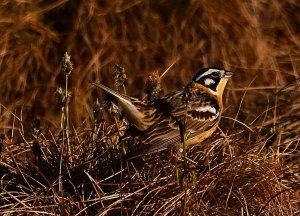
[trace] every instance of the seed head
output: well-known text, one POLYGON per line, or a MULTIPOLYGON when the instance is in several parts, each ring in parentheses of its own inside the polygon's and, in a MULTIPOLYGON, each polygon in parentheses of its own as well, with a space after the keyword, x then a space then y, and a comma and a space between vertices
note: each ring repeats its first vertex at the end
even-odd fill
POLYGON ((93 115, 95 123, 99 123, 99 122, 103 121, 103 109, 100 103, 99 102, 98 98, 97 100, 93 105, 93 115))
POLYGON ((183 94, 183 102, 185 103, 189 103, 191 101, 195 100, 195 96, 196 96, 197 89, 194 83, 190 83, 188 84, 184 87, 183 94))
POLYGON ((71 96, 71 92, 68 92, 67 98, 66 95, 66 90, 60 87, 58 88, 57 89, 55 93, 55 97, 56 105, 58 108, 63 108, 61 107, 66 106, 67 102, 68 104, 70 100, 72 95, 71 96))
POLYGON ((120 87, 125 85, 127 78, 124 67, 121 66, 117 64, 113 67, 114 78, 116 87, 118 90, 120 87))
POLYGON ((162 92, 161 86, 161 82, 160 77, 157 71, 156 71, 152 73, 151 73, 146 82, 145 86, 144 91, 147 95, 147 99, 149 100, 153 100, 158 99, 160 98, 161 90, 162 92))
POLYGON ((105 101, 103 105, 108 109, 109 113, 111 113, 113 115, 119 114, 120 116, 121 112, 119 108, 114 102, 110 101, 106 100, 108 101, 105 101))
POLYGON ((70 75, 73 69, 73 63, 72 63, 70 58, 72 57, 66 52, 63 57, 62 62, 63 71, 66 75, 70 75))
POLYGON ((63 88, 59 87, 59 89, 58 87, 55 93, 56 104, 58 108, 60 108, 64 106, 65 106, 67 98, 66 99, 65 90, 63 88))

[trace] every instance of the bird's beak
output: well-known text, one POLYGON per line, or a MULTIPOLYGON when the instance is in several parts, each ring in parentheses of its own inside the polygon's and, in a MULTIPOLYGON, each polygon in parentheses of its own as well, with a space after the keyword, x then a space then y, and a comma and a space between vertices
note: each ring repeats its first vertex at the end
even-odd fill
POLYGON ((235 74, 231 71, 225 71, 225 75, 224 76, 225 78, 229 78, 233 76, 235 74))

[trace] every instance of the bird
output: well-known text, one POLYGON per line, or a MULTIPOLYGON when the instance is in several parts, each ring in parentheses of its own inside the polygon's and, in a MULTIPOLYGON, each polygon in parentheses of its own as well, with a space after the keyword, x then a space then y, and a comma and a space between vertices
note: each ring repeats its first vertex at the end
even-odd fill
POLYGON ((182 89, 172 92, 152 101, 145 101, 124 95, 113 90, 100 83, 92 83, 96 86, 114 96, 120 107, 125 114, 127 119, 135 128, 134 133, 130 134, 130 132, 126 135, 128 139, 138 140, 140 144, 135 146, 132 151, 131 157, 137 157, 143 155, 150 154, 162 151, 172 146, 177 146, 183 143, 183 138, 182 129, 184 133, 187 147, 200 143, 212 135, 218 126, 223 108, 223 104, 222 99, 224 90, 229 79, 233 75, 233 71, 217 68, 204 68, 199 70, 193 77, 182 89))

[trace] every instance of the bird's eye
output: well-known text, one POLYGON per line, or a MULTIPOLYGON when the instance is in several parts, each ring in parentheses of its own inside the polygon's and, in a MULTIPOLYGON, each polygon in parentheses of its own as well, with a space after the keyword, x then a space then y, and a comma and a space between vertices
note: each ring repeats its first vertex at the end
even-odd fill
POLYGON ((219 76, 218 72, 214 72, 210 75, 212 75, 212 77, 218 77, 219 76))

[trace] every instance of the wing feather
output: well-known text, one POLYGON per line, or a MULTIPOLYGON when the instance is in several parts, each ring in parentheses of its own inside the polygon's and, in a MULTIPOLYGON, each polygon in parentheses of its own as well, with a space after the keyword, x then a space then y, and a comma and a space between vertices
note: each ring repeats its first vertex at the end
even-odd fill
MULTIPOLYGON (((179 145, 181 142, 181 136, 179 126, 175 120, 169 119, 169 121, 163 120, 158 124, 154 125, 147 130, 143 136, 139 137, 143 145, 141 146, 139 154, 149 154, 161 151, 166 149, 172 145, 179 145)), ((190 118, 192 117, 187 117, 186 125, 186 129, 187 141, 198 136, 212 128, 217 122, 219 118, 217 118, 213 121, 200 121, 190 118)), ((188 144, 194 144, 193 142, 188 144)))
POLYGON ((165 102, 169 103, 168 107, 172 107, 171 113, 164 115, 157 119, 155 124, 148 128, 139 138, 143 145, 141 146, 139 154, 148 154, 161 151, 168 148, 171 145, 177 145, 181 143, 181 136, 178 122, 183 122, 186 115, 186 131, 187 141, 190 145, 195 143, 189 143, 189 140, 193 140, 193 142, 197 142, 197 140, 202 140, 201 135, 213 128, 218 122, 220 118, 220 110, 215 98, 202 91, 198 91, 194 99, 188 103, 187 111, 183 99, 182 91, 171 95, 168 95, 164 98, 165 102))

